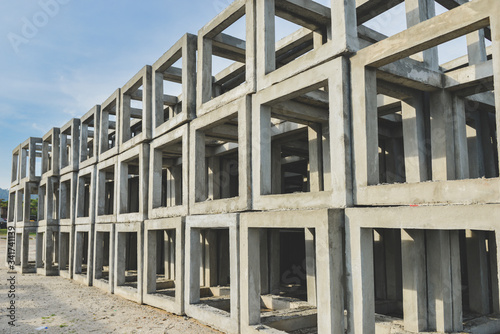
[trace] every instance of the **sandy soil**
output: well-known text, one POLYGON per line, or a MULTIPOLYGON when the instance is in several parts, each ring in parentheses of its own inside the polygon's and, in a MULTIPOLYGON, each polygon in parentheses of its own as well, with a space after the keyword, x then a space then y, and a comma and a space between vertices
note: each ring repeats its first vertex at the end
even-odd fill
POLYGON ((52 333, 166 333, 170 334, 185 333, 220 333, 212 329, 204 326, 195 320, 184 317, 179 317, 149 306, 136 304, 117 296, 108 294, 94 287, 87 287, 60 277, 45 277, 32 274, 22 275, 18 273, 10 274, 4 266, 6 246, 6 241, 3 236, 0 242, 0 333, 39 333, 43 332, 52 333), (8 294, 10 284, 7 280, 14 275, 16 278, 15 291, 16 319, 16 327, 8 326, 8 309, 10 300, 8 294), (38 329, 45 326, 48 329, 38 329))

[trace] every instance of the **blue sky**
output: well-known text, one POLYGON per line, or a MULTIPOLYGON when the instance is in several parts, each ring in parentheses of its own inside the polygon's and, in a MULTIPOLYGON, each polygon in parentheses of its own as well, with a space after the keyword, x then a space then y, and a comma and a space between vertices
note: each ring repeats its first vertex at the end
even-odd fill
MULTIPOLYGON (((41 137, 53 127, 60 127, 73 117, 80 117, 95 105, 101 103, 119 87, 123 86, 132 76, 146 64, 152 64, 186 32, 196 34, 198 30, 232 2, 232 0, 191 0, 187 1, 157 0, 138 1, 126 0, 87 1, 65 0, 5 0, 0 2, 0 91, 0 188, 10 188, 11 151, 30 136, 41 137)), ((404 6, 374 20, 368 24, 392 34, 404 29, 404 6)), ((278 38, 294 30, 296 26, 279 21, 278 38)), ((235 24, 234 34, 239 37, 243 36, 244 26, 235 24)), ((318 0, 317 2, 327 5, 331 0, 318 0)))

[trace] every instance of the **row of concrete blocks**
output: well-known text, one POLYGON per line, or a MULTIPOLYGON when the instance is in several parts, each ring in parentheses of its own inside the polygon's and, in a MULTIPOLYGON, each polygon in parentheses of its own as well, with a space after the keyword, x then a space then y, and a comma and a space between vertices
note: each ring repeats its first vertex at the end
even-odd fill
MULTIPOLYGON (((497 221, 500 213, 500 205, 471 205, 387 208, 364 208, 284 211, 178 217, 130 223, 37 227, 37 273, 63 276, 87 285, 92 285, 136 302, 151 305, 176 314, 186 314, 227 333, 287 332, 316 326, 318 333, 361 333, 389 332, 398 323, 376 315, 376 310, 395 306, 375 304, 377 286, 387 284, 387 295, 401 293, 404 315, 401 324, 407 332, 423 332, 429 330, 448 332, 496 333, 500 328, 500 318, 491 314, 500 312, 497 245, 500 237, 497 221), (467 263, 469 271, 484 271, 484 263, 489 258, 491 270, 469 295, 470 303, 487 303, 482 313, 489 318, 466 320, 462 314, 461 249, 458 234, 460 229, 471 229, 475 234, 488 233, 489 256, 482 255, 467 263), (306 259, 301 268, 291 268, 294 279, 303 275, 307 282, 307 300, 279 296, 281 275, 285 276, 279 259, 280 247, 291 247, 280 242, 280 232, 303 230, 306 259), (387 265, 387 278, 380 282, 381 261, 389 261, 399 256, 401 263, 391 268, 402 276, 399 284, 387 265), (380 258, 380 237, 384 241, 387 253, 380 258), (164 272, 159 276, 158 261, 164 261, 164 272), (393 240, 389 236, 397 230, 402 234, 393 240), (129 268, 131 257, 137 264, 129 268)), ((27 239, 28 228, 17 228, 18 253, 26 256, 27 249, 21 249, 21 239, 27 239)), ((479 237, 477 247, 482 248, 479 237)))
MULTIPOLYGON (((37 182, 44 176, 56 176, 78 171, 113 158, 162 137, 166 146, 179 142, 180 126, 197 116, 190 124, 188 154, 183 153, 195 171, 188 171, 194 198, 189 203, 206 201, 210 197, 206 188, 203 156, 228 154, 238 147, 240 176, 247 175, 239 184, 241 199, 247 194, 250 179, 253 187, 252 209, 264 210, 276 208, 281 201, 266 195, 281 194, 282 186, 273 175, 274 151, 280 151, 279 145, 272 145, 275 138, 295 130, 307 129, 310 172, 309 189, 318 194, 310 207, 332 207, 452 203, 500 203, 498 168, 498 142, 496 128, 500 128, 494 101, 500 100, 498 91, 491 92, 492 83, 499 81, 498 63, 489 60, 486 49, 469 53, 469 58, 484 58, 478 64, 466 59, 435 71, 424 67, 421 63, 405 57, 417 51, 434 50, 439 43, 460 35, 477 33, 478 29, 490 29, 493 43, 489 50, 493 58, 499 47, 496 28, 496 1, 484 0, 464 5, 407 29, 404 33, 370 43, 360 37, 357 41, 365 46, 354 55, 340 56, 331 50, 331 41, 278 69, 262 76, 254 75, 249 82, 269 81, 255 90, 255 84, 245 84, 209 100, 194 97, 209 90, 202 80, 182 80, 183 99, 191 96, 191 103, 163 95, 163 88, 153 89, 154 82, 166 77, 171 79, 168 69, 182 54, 191 64, 182 69, 183 77, 200 76, 206 63, 198 56, 199 70, 195 71, 196 36, 185 36, 151 68, 146 67, 101 106, 93 109, 80 120, 72 120, 60 129, 54 129, 41 139, 32 138, 13 151, 13 187, 22 186, 23 182, 37 182), (210 137, 225 142, 211 152, 206 147, 210 137), (37 153, 42 156, 42 176, 35 174, 37 153), (130 106, 133 99, 143 101, 142 113, 130 106), (386 118, 379 115, 390 109, 403 112, 386 118), (129 119, 139 117, 141 129, 135 129, 129 119), (391 126, 383 126, 390 118, 400 120, 391 126), (435 28, 440 38, 424 33, 435 28), (466 119, 470 113, 478 117, 477 123, 466 119), (427 110, 421 105, 427 97, 431 102, 427 110), (110 123, 109 117, 114 111, 118 120, 110 123), (165 106, 170 106, 168 119, 165 123, 165 106), (95 130, 92 136, 88 128, 93 124, 95 130), (479 107, 470 111, 471 102, 479 107), (147 119, 157 120, 153 127, 147 119), (350 85, 351 78, 356 79, 356 85, 350 85), (143 85, 140 98, 137 90, 143 85), (278 118, 282 123, 272 123, 278 118)), ((229 24, 249 10, 251 1, 237 1, 200 32, 200 36, 229 24)), ((302 208, 305 196, 298 195, 291 203, 291 207, 302 208)), ((240 73, 233 67, 230 73, 240 73)))

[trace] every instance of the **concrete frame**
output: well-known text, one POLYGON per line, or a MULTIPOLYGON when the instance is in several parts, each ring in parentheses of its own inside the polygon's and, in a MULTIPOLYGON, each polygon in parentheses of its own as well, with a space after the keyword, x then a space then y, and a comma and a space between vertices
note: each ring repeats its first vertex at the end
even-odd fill
POLYGON ((92 225, 95 223, 96 195, 96 165, 92 165, 90 166, 79 170, 78 174, 77 189, 76 204, 76 208, 75 225, 92 225), (85 215, 85 184, 83 178, 90 178, 89 193, 89 202, 88 215, 85 215))
POLYGON ((12 152, 12 159, 11 180, 11 188, 16 186, 19 184, 20 178, 21 157, 21 145, 18 145, 12 152))
POLYGON ((80 142, 80 168, 84 168, 96 164, 99 160, 99 151, 100 117, 100 111, 101 107, 100 105, 96 105, 83 116, 81 117, 80 142), (93 124, 94 131, 91 131, 88 129, 90 124, 93 124), (92 150, 92 156, 89 156, 88 150, 92 150))
POLYGON ((148 65, 143 68, 121 88, 120 111, 120 142, 119 153, 124 152, 135 146, 151 139, 152 137, 152 67, 148 65), (133 137, 131 132, 132 120, 137 118, 141 118, 141 133, 133 137), (131 100, 142 101, 143 106, 142 109, 131 108, 131 100), (142 91, 138 89, 142 86, 142 91))
POLYGON ((58 255, 59 263, 59 267, 58 268, 59 272, 59 276, 69 279, 73 279, 73 269, 74 241, 74 237, 75 225, 59 225, 59 244, 58 248, 59 256, 58 255), (68 270, 64 270, 65 264, 69 265, 68 266, 68 270), (67 245, 64 243, 67 239, 67 245))
POLYGON ((59 229, 59 225, 44 225, 46 224, 36 227, 36 262, 35 269, 37 274, 47 276, 55 276, 59 275, 58 265, 54 265, 54 262, 57 263, 59 254, 57 249, 58 245, 59 229), (56 238, 52 238, 56 234, 56 238))
MULTIPOLYGON (((189 210, 190 214, 222 213, 244 211, 250 209, 251 205, 251 192, 250 194, 251 174, 250 158, 251 152, 251 96, 245 96, 226 105, 197 118, 190 123, 190 148, 189 157, 190 165, 189 186, 191 190, 189 194, 189 201, 190 205, 189 210), (228 120, 237 117, 238 121, 238 128, 237 132, 238 140, 238 159, 239 195, 237 198, 219 199, 210 201, 206 201, 209 195, 209 188, 206 181, 206 168, 205 157, 207 156, 205 145, 205 130, 216 127, 228 120)), ((225 145, 229 151, 234 148, 230 145, 225 145)), ((227 151, 224 146, 223 152, 227 151)))
POLYGON ((132 221, 143 222, 148 218, 148 197, 149 175, 149 160, 150 148, 149 144, 141 144, 118 156, 118 176, 117 180, 120 185, 117 196, 117 222, 121 223, 134 222, 132 221), (128 181, 128 163, 137 158, 139 162, 139 189, 138 193, 139 199, 139 208, 137 213, 128 213, 128 194, 129 190, 128 181))
POLYGON ((221 214, 219 215, 210 215, 190 216, 186 217, 185 240, 185 294, 185 312, 186 314, 227 333, 239 333, 240 327, 240 275, 239 271, 240 265, 239 261, 240 247, 240 214, 221 214), (230 295, 231 313, 225 312, 207 305, 200 304, 200 260, 202 249, 200 241, 200 229, 229 229, 230 269, 230 295))
POLYGON ((153 81, 153 127, 153 133, 152 137, 156 138, 181 125, 195 118, 196 116, 196 64, 197 36, 190 34, 186 34, 178 41, 152 65, 153 81), (182 84, 182 94, 178 96, 164 95, 164 80, 182 84), (172 110, 172 116, 166 121, 164 121, 164 108, 167 104, 172 110), (173 65, 182 58, 182 68, 176 68, 173 65), (174 108, 178 108, 180 103, 181 109, 175 116, 174 108))
POLYGON ((118 173, 118 157, 116 156, 104 161, 98 162, 96 169, 96 199, 95 220, 96 224, 105 223, 117 223, 117 195, 119 190, 118 173), (104 170, 109 168, 113 168, 114 172, 113 200, 112 207, 113 214, 105 214, 105 180, 104 170))
POLYGON ((75 118, 74 118, 60 128, 60 175, 66 174, 72 172, 77 172, 79 168, 79 164, 80 134, 80 120, 75 118), (70 137, 70 141, 68 142, 67 138, 68 134, 70 137))
POLYGON ((38 198, 38 215, 37 238, 37 254, 36 273, 47 276, 59 275, 58 267, 53 265, 52 260, 48 256, 54 256, 55 262, 58 262, 58 255, 59 221, 58 217, 59 211, 59 190, 55 187, 59 185, 59 177, 48 177, 42 179, 39 185, 38 198), (38 235, 43 233, 43 240, 39 239, 38 235), (53 232, 58 235, 53 240, 53 232))
POLYGON ((272 0, 270 1, 256 1, 257 21, 256 25, 257 37, 257 91, 264 89, 338 56, 352 54, 359 49, 357 34, 356 17, 356 3, 352 1, 331 1, 331 8, 312 1, 272 0), (284 42, 295 37, 301 36, 305 40, 309 40, 310 46, 296 54, 301 58, 289 61, 285 57, 286 64, 276 70, 276 61, 281 59, 279 49, 284 42), (275 38, 275 17, 280 17, 303 27, 302 29, 276 43, 275 38))
MULTIPOLYGON (((197 115, 200 116, 205 113, 225 105, 234 100, 255 92, 256 86, 255 74, 256 70, 256 34, 254 28, 256 20, 255 4, 256 0, 237 0, 232 3, 215 18, 199 30, 198 35, 197 100, 197 115), (238 59, 245 63, 245 83, 219 96, 214 97, 213 90, 212 61, 212 55, 216 55, 234 60, 238 59), (246 24, 246 40, 242 41, 231 36, 222 33, 225 29, 245 15, 246 24), (239 53, 244 53, 244 55, 235 57, 234 53, 228 52, 235 49, 239 49, 239 53)), ((221 80, 227 75, 224 70, 219 76, 221 80)), ((233 72, 233 64, 226 71, 233 72)), ((219 81, 216 75, 216 83, 219 81)))
POLYGON ((74 230, 74 250, 73 271, 73 275, 72 279, 77 282, 88 286, 92 286, 93 280, 93 265, 94 257, 93 259, 94 241, 94 225, 88 224, 76 224, 74 230), (82 259, 84 248, 84 239, 82 235, 83 233, 87 233, 88 238, 87 249, 87 271, 84 275, 82 272, 82 259))
POLYGON ((41 178, 41 170, 38 174, 36 166, 36 159, 42 157, 42 138, 31 137, 20 145, 20 149, 21 153, 20 158, 19 184, 26 182, 39 182, 41 178))
POLYGON ((115 257, 114 253, 115 249, 115 224, 100 223, 102 224, 95 224, 94 227, 95 231, 94 240, 93 276, 92 285, 100 289, 108 292, 112 294, 114 293, 114 261, 115 257), (104 241, 102 233, 107 233, 109 233, 109 267, 109 275, 108 280, 103 279, 102 276, 101 264, 104 263, 104 255, 100 249, 99 251, 99 243, 104 241))
POLYGON ((120 140, 121 132, 120 128, 121 120, 120 110, 121 100, 121 89, 118 89, 101 104, 99 127, 99 146, 98 161, 104 161, 118 154, 120 146, 120 140), (114 130, 114 146, 110 147, 109 141, 113 128, 114 130), (117 119, 114 123, 109 120, 110 115, 114 115, 117 119))
MULTIPOLYGON (((466 206, 433 206, 377 208, 346 208, 346 241, 347 253, 346 264, 348 272, 347 292, 351 297, 348 302, 349 326, 354 333, 375 333, 375 304, 373 270, 373 240, 372 229, 377 228, 400 228, 409 235, 402 240, 414 241, 407 245, 407 258, 403 253, 403 266, 408 265, 407 271, 411 273, 407 281, 403 278, 404 289, 405 329, 414 332, 426 331, 428 325, 427 312, 436 317, 433 325, 438 327, 437 332, 456 332, 462 330, 461 282, 452 278, 460 278, 460 264, 455 255, 458 248, 458 238, 450 235, 453 230, 468 229, 486 231, 495 231, 497 241, 500 235, 499 230, 494 228, 496 218, 500 213, 500 205, 470 205, 466 206), (449 264, 450 268, 437 267, 439 271, 433 273, 435 279, 437 284, 433 293, 436 298, 436 305, 427 311, 427 294, 425 287, 425 276, 429 274, 421 257, 425 252, 423 230, 437 231, 438 240, 433 245, 435 252, 429 253, 435 261, 442 261, 449 264), (448 231, 450 236, 448 243, 443 238, 448 231)), ((500 320, 494 324, 492 333, 499 331, 500 320)), ((497 256, 497 269, 500 262, 500 257, 497 256)), ((498 310, 499 295, 496 300, 498 310)))
POLYGON ((240 217, 240 233, 241 247, 240 251, 241 309, 241 333, 255 333, 260 332, 285 333, 261 324, 261 260, 259 256, 255 256, 255 250, 260 248, 260 229, 303 228, 307 230, 315 229, 315 251, 313 255, 306 255, 315 259, 314 264, 307 263, 308 299, 316 303, 317 307, 317 317, 318 333, 344 333, 344 253, 343 248, 344 232, 344 210, 338 209, 321 209, 319 210, 306 210, 292 211, 243 213, 240 217), (315 273, 310 276, 309 271, 310 267, 315 268, 315 273), (310 293, 317 296, 309 296, 310 293))
POLYGON ((60 202, 59 207, 59 226, 60 230, 59 241, 59 258, 60 262, 59 272, 60 276, 71 279, 73 278, 74 250, 76 212, 78 173, 73 172, 61 176, 59 182, 59 188, 60 192, 59 199, 60 202), (69 245, 68 250, 63 244, 64 238, 62 233, 69 233, 69 245), (68 261, 68 270, 63 270, 61 264, 61 262, 68 261))
POLYGON ((131 222, 129 223, 119 223, 115 224, 115 238, 114 263, 114 294, 118 295, 124 298, 135 302, 141 304, 143 303, 143 255, 144 249, 143 245, 144 237, 144 226, 143 222, 131 222), (137 288, 135 289, 131 287, 124 286, 125 280, 125 250, 126 242, 123 238, 123 234, 128 232, 137 233, 137 288))
MULTIPOLYGON (((294 77, 277 84, 254 95, 252 121, 252 133, 253 209, 262 210, 268 210, 286 208, 314 208, 331 207, 342 208, 351 204, 350 128, 348 88, 348 64, 345 58, 340 57, 322 65, 313 68, 294 77), (271 113, 282 114, 279 103, 300 96, 305 92, 327 85, 329 87, 330 110, 329 115, 318 115, 317 121, 328 122, 329 130, 329 138, 323 137, 324 146, 328 146, 331 153, 328 155, 324 153, 322 159, 317 152, 313 157, 320 161, 325 160, 322 165, 325 166, 324 191, 320 191, 322 175, 311 173, 311 178, 318 178, 315 191, 305 193, 281 195, 273 195, 271 141, 272 136, 271 123, 271 113)), ((291 117, 297 119, 304 116, 305 121, 310 121, 312 116, 296 110, 283 113, 284 118, 291 117)), ((317 171, 324 168, 317 166, 317 171)))
POLYGON ((174 313, 179 315, 184 314, 184 251, 184 240, 185 217, 178 217, 176 218, 169 218, 150 220, 145 221, 144 226, 144 242, 143 297, 143 303, 163 309, 168 312, 174 313), (175 298, 168 296, 161 295, 156 293, 156 246, 157 241, 153 238, 150 239, 150 232, 154 232, 159 230, 174 230, 175 236, 175 291, 175 298))
MULTIPOLYGON (((188 124, 182 126, 167 133, 162 136, 157 138, 150 144, 151 152, 149 176, 149 200, 148 215, 149 219, 154 219, 188 215, 189 211, 189 173, 190 169, 189 158, 189 132, 190 128, 188 124), (182 157, 178 159, 182 166, 182 172, 180 176, 182 180, 180 180, 182 195, 182 203, 178 205, 163 207, 161 206, 162 192, 162 187, 157 186, 162 183, 163 154, 161 150, 166 146, 177 144, 180 140, 182 143, 181 153, 182 157)), ((180 187, 176 183, 174 191, 178 191, 180 187)))
MULTIPOLYGON (((408 184, 379 185, 379 166, 377 128, 377 113, 373 111, 376 107, 376 70, 416 53, 425 50, 452 39, 488 26, 492 27, 493 56, 500 54, 498 36, 498 19, 493 13, 499 12, 498 3, 490 0, 467 3, 437 17, 433 17, 389 38, 361 50, 351 59, 352 77, 363 78, 358 85, 353 86, 352 98, 353 112, 354 205, 397 205, 431 203, 458 203, 462 204, 481 203, 500 203, 500 178, 473 180, 453 180, 460 177, 461 156, 455 161, 448 154, 456 147, 457 155, 465 155, 462 145, 464 133, 460 118, 456 116, 454 123, 446 121, 446 142, 441 137, 439 148, 433 149, 432 168, 433 182, 422 182, 422 166, 414 161, 414 150, 421 150, 422 140, 417 139, 412 150, 408 149, 405 159, 407 165, 411 167, 407 172, 408 184), (455 138, 449 138, 450 126, 455 126, 458 130, 455 138), (453 172, 449 169, 456 169, 458 173, 453 172), (443 160, 443 154, 449 156, 443 160)), ((473 65, 456 73, 441 73, 423 69, 417 74, 406 75, 414 82, 423 81, 418 77, 426 77, 427 90, 434 91, 435 103, 446 103, 447 91, 477 80, 485 80, 493 74, 498 74, 500 70, 497 63, 494 63, 486 77, 481 71, 472 80, 462 76, 466 71, 478 72, 478 65, 473 65)), ((495 84, 500 85, 500 75, 493 75, 495 84)), ((500 104, 500 93, 495 91, 495 101, 500 104)), ((443 137, 443 133, 432 130, 435 136, 443 137)), ((500 119, 497 112, 496 125, 500 129, 500 119)), ((447 108, 451 110, 451 104, 446 104, 447 108)), ((483 66, 492 66, 488 62, 483 66)))
POLYGON ((59 175, 60 161, 59 157, 60 153, 60 128, 52 128, 47 134, 42 137, 42 178, 45 178, 59 175))

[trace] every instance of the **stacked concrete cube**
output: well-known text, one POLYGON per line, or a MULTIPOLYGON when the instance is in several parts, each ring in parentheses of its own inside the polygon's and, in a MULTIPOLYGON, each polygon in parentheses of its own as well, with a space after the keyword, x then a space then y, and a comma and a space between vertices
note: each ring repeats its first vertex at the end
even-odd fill
POLYGON ((329 7, 310 0, 237 0, 194 35, 186 34, 151 66, 145 66, 129 82, 83 116, 49 132, 41 139, 31 138, 13 151, 12 182, 9 198, 9 224, 16 227, 16 262, 23 270, 48 275, 57 274, 178 315, 185 314, 227 333, 292 333, 465 332, 496 333, 500 331, 500 306, 498 242, 500 237, 499 116, 496 106, 500 101, 500 45, 500 4, 494 0, 437 0, 447 10, 437 17, 435 0, 363 1, 332 1, 329 7), (407 29, 390 37, 370 28, 368 22, 400 4, 405 6, 407 29), (444 64, 439 62, 438 46, 464 35, 468 54, 444 64), (301 27, 295 33, 276 41, 278 17, 301 27), (28 261, 28 232, 38 232, 35 265, 28 261), (38 223, 28 220, 30 195, 39 194, 38 223), (228 34, 229 28, 239 21, 245 26, 244 40, 228 34), (216 56, 235 63, 215 74, 216 56), (36 154, 41 155, 41 175, 36 175, 36 154))

